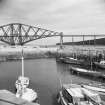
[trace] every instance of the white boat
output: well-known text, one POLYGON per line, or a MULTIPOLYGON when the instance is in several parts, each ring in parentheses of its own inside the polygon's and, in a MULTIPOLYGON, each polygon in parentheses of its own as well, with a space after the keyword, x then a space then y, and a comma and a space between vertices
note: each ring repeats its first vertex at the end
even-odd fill
POLYGON ((94 105, 94 103, 98 105, 102 105, 100 104, 101 102, 100 96, 96 93, 90 91, 84 88, 79 85, 75 84, 64 84, 62 87, 62 88, 57 97, 58 104, 59 103, 62 105, 94 105))
POLYGON ((33 102, 34 101, 35 103, 38 97, 37 96, 37 94, 33 89, 29 88, 28 89, 29 83, 29 78, 24 76, 24 63, 23 50, 22 51, 22 75, 18 77, 18 81, 17 79, 15 84, 17 91, 16 93, 16 97, 21 98, 30 102, 33 102))

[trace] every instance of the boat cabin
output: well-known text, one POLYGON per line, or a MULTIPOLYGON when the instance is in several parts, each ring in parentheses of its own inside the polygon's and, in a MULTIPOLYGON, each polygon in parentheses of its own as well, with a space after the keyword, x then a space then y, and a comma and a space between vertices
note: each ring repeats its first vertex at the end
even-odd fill
POLYGON ((100 97, 96 94, 91 93, 91 91, 84 89, 79 85, 78 85, 72 84, 74 85, 63 85, 61 92, 60 90, 59 99, 61 104, 64 105, 94 105, 94 103, 99 103, 101 102, 100 97), (98 101, 95 102, 94 99, 98 101), (92 98, 89 98, 90 97, 92 98))
POLYGON ((85 102, 87 100, 84 98, 84 94, 83 96, 81 89, 77 84, 76 87, 71 86, 73 87, 71 87, 67 86, 69 87, 65 86, 64 87, 62 93, 63 94, 67 97, 66 98, 70 100, 69 103, 78 104, 80 102, 85 102))

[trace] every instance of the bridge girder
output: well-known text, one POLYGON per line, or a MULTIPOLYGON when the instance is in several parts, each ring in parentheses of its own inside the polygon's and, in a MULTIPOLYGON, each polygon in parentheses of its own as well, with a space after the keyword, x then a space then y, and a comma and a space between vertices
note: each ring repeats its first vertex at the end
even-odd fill
POLYGON ((60 36, 61 33, 52 31, 38 27, 36 27, 28 25, 17 23, 10 23, 12 24, 8 24, 6 25, 0 26, 0 41, 2 41, 8 44, 13 45, 24 45, 24 44, 29 42, 35 40, 43 38, 56 36, 60 36))

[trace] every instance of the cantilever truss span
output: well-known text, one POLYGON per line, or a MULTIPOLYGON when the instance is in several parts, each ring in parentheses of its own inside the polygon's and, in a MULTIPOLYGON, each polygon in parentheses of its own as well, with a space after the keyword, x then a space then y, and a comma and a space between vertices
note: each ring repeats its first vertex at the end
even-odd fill
POLYGON ((9 24, 1 26, 0 27, 0 41, 2 41, 8 44, 13 45, 24 45, 24 44, 29 42, 35 40, 43 38, 57 36, 61 36, 61 33, 48 30, 37 27, 32 26, 18 23, 11 23, 13 24, 9 24))

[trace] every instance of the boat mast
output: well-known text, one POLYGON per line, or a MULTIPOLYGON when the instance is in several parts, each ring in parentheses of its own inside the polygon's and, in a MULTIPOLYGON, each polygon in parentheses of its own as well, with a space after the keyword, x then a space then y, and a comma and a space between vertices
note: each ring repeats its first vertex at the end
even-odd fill
POLYGON ((23 47, 22 50, 22 77, 24 77, 24 56, 23 47))

